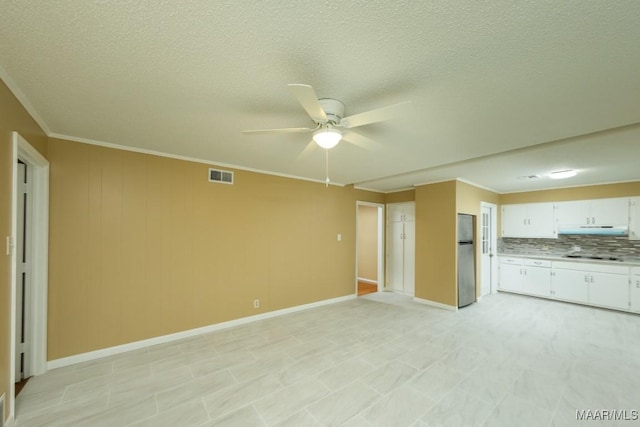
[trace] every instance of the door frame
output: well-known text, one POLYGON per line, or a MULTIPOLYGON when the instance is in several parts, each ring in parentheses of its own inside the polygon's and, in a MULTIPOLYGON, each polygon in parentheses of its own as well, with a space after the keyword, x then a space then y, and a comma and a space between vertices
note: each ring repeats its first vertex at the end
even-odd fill
POLYGON ((46 372, 47 336, 48 265, 49 205, 49 162, 17 132, 13 132, 12 145, 12 185, 11 214, 11 235, 8 244, 11 255, 11 333, 10 379, 11 377, 9 419, 13 418, 15 409, 15 363, 16 338, 17 264, 16 244, 17 228, 18 169, 18 158, 28 166, 28 179, 31 183, 30 189, 32 213, 28 227, 31 232, 27 239, 28 243, 27 248, 28 258, 31 262, 29 268, 31 275, 31 296, 27 302, 30 315, 29 334, 31 338, 29 358, 30 375, 40 375, 46 372))
POLYGON ((384 283, 385 265, 384 261, 385 249, 385 229, 385 204, 362 201, 356 201, 356 228, 355 261, 355 294, 358 295, 358 236, 359 206, 377 207, 377 232, 378 236, 377 259, 377 291, 380 292, 384 289, 384 283))
MULTIPOLYGON (((497 293, 498 275, 497 248, 497 204, 481 201, 480 206, 481 207, 480 212, 482 215, 482 208, 485 207, 490 209, 491 213, 491 234, 490 238, 491 254, 493 255, 491 258, 491 271, 490 275, 491 279, 491 285, 489 294, 493 294, 497 293)), ((482 274, 480 278, 482 279, 482 274)))

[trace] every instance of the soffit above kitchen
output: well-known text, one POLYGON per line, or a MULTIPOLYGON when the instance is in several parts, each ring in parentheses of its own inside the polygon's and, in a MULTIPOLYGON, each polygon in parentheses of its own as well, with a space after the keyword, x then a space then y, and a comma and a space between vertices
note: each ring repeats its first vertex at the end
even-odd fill
POLYGON ((325 156, 320 148, 301 157, 312 136, 297 134, 248 136, 240 133, 245 129, 305 127, 313 123, 286 86, 291 83, 311 84, 320 98, 335 98, 346 104, 346 116, 409 100, 412 107, 400 118, 359 128, 360 133, 380 144, 377 150, 366 149, 342 142, 328 153, 331 182, 388 192, 422 183, 461 178, 502 193, 574 185, 640 180, 637 161, 640 157, 640 1, 491 2, 392 2, 386 1, 322 2, 206 2, 185 0, 179 3, 147 1, 126 2, 24 1, 3 3, 0 19, 0 76, 51 136, 190 158, 214 163, 320 181, 325 179, 325 156), (526 180, 521 178, 563 168, 577 169, 578 175, 561 183, 544 178, 526 180))

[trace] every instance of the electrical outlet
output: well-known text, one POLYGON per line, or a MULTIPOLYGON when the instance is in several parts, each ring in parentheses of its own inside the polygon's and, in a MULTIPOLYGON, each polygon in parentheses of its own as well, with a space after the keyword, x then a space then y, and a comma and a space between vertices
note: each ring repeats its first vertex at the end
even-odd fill
POLYGON ((256 309, 260 307, 260 301, 259 299, 255 299, 253 302, 253 306, 255 310, 256 309))

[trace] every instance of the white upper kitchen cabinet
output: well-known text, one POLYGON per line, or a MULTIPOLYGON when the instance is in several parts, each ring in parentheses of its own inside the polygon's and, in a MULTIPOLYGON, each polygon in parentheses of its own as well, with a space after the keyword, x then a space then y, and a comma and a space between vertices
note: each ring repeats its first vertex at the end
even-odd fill
POLYGON ((502 205, 502 237, 516 237, 553 238, 557 237, 554 218, 554 207, 553 203, 533 203, 529 204, 524 204, 502 205))
POLYGON ((640 197, 635 197, 630 200, 630 210, 629 215, 630 219, 629 230, 629 240, 640 240, 640 197))
POLYGON ((601 199, 560 202, 556 203, 556 218, 558 225, 573 225, 577 226, 586 225, 626 225, 629 221, 629 198, 613 198, 609 199, 601 199))
POLYGON ((402 202, 400 203, 392 203, 388 204, 388 221, 392 222, 415 221, 415 202, 402 202))

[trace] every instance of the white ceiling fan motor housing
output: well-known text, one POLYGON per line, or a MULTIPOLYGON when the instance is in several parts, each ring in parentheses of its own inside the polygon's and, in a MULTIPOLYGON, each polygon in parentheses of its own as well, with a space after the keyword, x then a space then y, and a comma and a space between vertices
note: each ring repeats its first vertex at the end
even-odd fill
POLYGON ((344 112, 345 108, 344 104, 340 101, 333 99, 327 98, 318 100, 327 117, 329 123, 339 124, 341 119, 344 117, 344 112))

